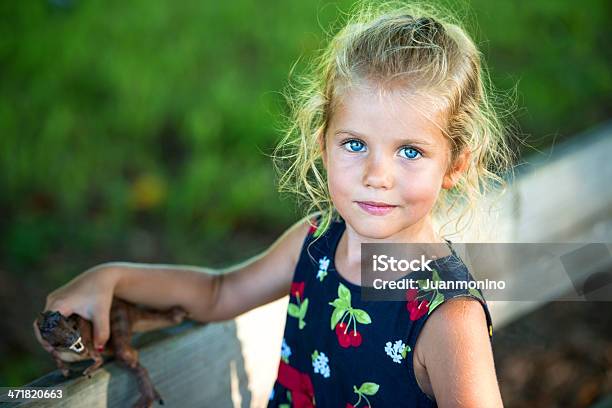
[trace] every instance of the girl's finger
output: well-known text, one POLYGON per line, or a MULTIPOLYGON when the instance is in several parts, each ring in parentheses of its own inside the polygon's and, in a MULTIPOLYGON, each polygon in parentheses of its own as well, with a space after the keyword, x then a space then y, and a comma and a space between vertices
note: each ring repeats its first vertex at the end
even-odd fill
POLYGON ((97 351, 101 351, 104 347, 109 338, 110 334, 109 319, 109 310, 96 312, 92 318, 94 337, 94 346, 97 351))
POLYGON ((56 302, 52 302, 48 304, 45 308, 45 311, 57 311, 63 315, 63 316, 68 317, 74 313, 74 308, 70 305, 64 302, 58 301, 56 302))

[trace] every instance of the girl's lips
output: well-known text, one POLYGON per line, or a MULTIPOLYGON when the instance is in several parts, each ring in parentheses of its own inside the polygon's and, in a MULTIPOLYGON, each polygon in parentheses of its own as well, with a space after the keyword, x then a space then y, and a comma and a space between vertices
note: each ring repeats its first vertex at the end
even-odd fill
POLYGON ((357 202, 358 205, 366 212, 372 215, 380 216, 385 215, 392 211, 396 206, 384 203, 374 202, 357 202))

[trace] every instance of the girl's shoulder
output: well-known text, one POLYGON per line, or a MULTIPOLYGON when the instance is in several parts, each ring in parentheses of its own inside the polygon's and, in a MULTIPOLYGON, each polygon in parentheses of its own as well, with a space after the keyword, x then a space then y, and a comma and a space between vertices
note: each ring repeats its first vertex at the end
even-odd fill
POLYGON ((436 310, 447 304, 452 300, 460 300, 442 308, 448 310, 463 307, 475 308, 481 318, 483 313, 485 318, 481 320, 486 324, 487 334, 491 340, 493 333, 492 320, 486 300, 480 288, 481 283, 472 276, 468 268, 458 255, 453 251, 452 255, 441 259, 434 263, 431 271, 426 273, 418 283, 418 289, 409 290, 407 294, 407 308, 414 316, 415 320, 425 315, 425 321, 436 310), (475 301, 466 306, 466 301, 475 301))
POLYGON ((441 393, 436 392, 436 401, 446 401, 454 395, 463 392, 477 384, 482 387, 494 383, 494 369, 492 349, 490 335, 491 326, 487 327, 488 311, 484 308, 487 319, 483 319, 483 309, 472 296, 456 296, 444 301, 436 307, 436 311, 427 319, 427 323, 421 330, 414 348, 415 370, 419 367, 424 368, 428 374, 424 378, 424 389, 431 390, 437 388, 441 393), (434 387, 433 379, 444 386, 434 387))

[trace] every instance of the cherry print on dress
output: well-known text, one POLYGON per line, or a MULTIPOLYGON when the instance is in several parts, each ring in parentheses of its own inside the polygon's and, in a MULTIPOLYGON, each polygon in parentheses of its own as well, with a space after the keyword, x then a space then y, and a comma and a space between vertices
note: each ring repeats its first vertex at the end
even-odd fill
POLYGON ((378 384, 371 382, 364 382, 359 389, 355 386, 353 386, 353 391, 358 395, 358 399, 355 404, 349 403, 346 404, 345 408, 372 408, 372 405, 367 396, 372 396, 376 394, 380 388, 378 384), (363 399, 365 405, 359 405, 363 399))
POLYGON ((363 340, 362 335, 357 329, 357 323, 362 324, 370 324, 372 321, 369 314, 364 310, 351 307, 351 294, 348 288, 339 282, 338 291, 338 298, 328 304, 334 307, 331 317, 331 330, 335 330, 336 335, 340 346, 344 348, 352 347, 359 347, 363 340), (344 322, 348 316, 348 322, 344 322))
POLYGON ((298 319, 298 327, 300 330, 303 329, 306 324, 304 319, 308 308, 309 299, 304 297, 305 282, 293 282, 291 285, 290 296, 296 298, 296 303, 289 302, 287 312, 290 316, 298 319))

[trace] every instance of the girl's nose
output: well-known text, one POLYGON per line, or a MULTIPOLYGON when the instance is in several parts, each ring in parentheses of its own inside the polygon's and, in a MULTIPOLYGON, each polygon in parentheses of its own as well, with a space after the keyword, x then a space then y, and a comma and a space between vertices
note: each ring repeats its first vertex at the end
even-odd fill
POLYGON ((391 160, 378 156, 371 155, 366 165, 363 182, 365 186, 380 189, 390 189, 393 184, 393 179, 391 166, 392 166, 391 160))

